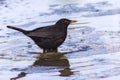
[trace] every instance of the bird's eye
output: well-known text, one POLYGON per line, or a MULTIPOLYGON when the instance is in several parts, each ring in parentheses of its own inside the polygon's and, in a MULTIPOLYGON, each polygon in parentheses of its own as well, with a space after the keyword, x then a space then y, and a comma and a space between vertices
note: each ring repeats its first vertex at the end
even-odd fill
POLYGON ((70 22, 66 20, 64 20, 64 24, 65 23, 69 24, 70 22))

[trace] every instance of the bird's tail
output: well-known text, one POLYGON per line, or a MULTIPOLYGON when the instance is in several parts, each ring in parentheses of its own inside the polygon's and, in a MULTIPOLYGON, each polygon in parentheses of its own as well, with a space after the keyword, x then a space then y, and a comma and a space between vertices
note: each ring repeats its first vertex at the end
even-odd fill
POLYGON ((29 31, 24 30, 16 27, 11 26, 7 26, 7 28, 13 29, 24 33, 25 34, 29 32, 29 31))

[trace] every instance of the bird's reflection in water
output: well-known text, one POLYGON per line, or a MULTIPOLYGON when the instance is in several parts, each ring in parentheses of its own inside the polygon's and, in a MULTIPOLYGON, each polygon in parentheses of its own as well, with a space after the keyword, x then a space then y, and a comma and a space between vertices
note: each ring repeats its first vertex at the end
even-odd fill
POLYGON ((37 59, 34 63, 33 66, 64 66, 69 67, 69 65, 70 67, 69 62, 66 56, 64 54, 66 53, 47 53, 45 54, 40 54, 37 59))
POLYGON ((60 76, 69 76, 73 74, 73 73, 69 67, 65 68, 64 69, 59 71, 61 73, 60 76))
MULTIPOLYGON (((49 72, 51 71, 52 72, 57 71, 55 72, 60 72, 60 75, 58 76, 69 76, 73 74, 73 73, 69 67, 70 67, 69 61, 65 55, 67 53, 48 53, 44 54, 39 54, 36 61, 35 61, 31 67, 28 67, 32 69, 28 69, 28 71, 26 70, 25 72, 21 72, 21 73, 17 75, 18 76, 10 79, 11 80, 16 80, 20 78, 25 77, 28 73, 29 75, 29 70, 31 72, 30 70, 34 71, 35 66, 37 69, 39 66, 39 70, 41 66, 42 68, 41 68, 42 70, 38 73, 41 73, 41 71, 46 70, 44 72, 47 70, 43 69, 44 68, 48 67, 46 66, 50 67, 46 69, 50 71, 49 72), (58 69, 53 68, 49 68, 52 67, 53 66, 56 66, 57 68, 58 69)), ((38 69, 37 73, 39 71, 38 69)), ((47 73, 49 71, 45 72, 47 73)), ((34 73, 33 71, 32 73, 34 73)))
POLYGON ((22 73, 18 74, 18 76, 10 79, 11 80, 17 80, 18 79, 26 76, 26 73, 24 72, 20 72, 22 73))

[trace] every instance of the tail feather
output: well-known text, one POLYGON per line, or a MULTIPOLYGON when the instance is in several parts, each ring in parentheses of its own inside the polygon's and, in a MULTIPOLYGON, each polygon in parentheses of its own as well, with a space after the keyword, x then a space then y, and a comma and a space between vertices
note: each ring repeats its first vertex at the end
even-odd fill
POLYGON ((11 26, 7 26, 7 28, 13 29, 24 33, 24 34, 28 33, 28 31, 15 27, 11 26))

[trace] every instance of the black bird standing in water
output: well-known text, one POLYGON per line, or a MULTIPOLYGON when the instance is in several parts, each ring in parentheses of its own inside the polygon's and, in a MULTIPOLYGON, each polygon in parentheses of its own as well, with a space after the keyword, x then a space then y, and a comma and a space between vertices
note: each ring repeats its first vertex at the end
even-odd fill
POLYGON ((52 52, 57 52, 57 48, 65 41, 67 34, 67 29, 68 25, 72 23, 77 22, 76 20, 62 19, 61 19, 57 21, 56 24, 48 26, 42 27, 32 30, 29 31, 25 30, 15 27, 11 26, 6 26, 9 28, 20 31, 21 32, 32 39, 39 47, 43 49, 43 53, 52 52))

